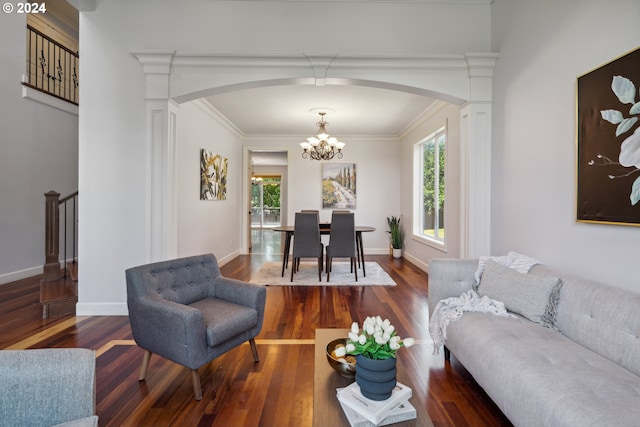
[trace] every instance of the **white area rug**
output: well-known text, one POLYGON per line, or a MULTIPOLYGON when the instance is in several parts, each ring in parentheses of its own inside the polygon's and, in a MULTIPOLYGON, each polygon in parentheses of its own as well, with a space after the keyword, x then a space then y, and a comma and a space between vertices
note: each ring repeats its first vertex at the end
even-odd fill
POLYGON ((358 269, 358 280, 356 283, 354 275, 350 270, 350 264, 347 262, 335 262, 334 260, 329 282, 326 281, 326 272, 322 271, 322 282, 318 281, 317 262, 302 262, 299 270, 294 276, 293 282, 291 282, 291 261, 282 278, 282 262, 273 262, 265 263, 261 269, 251 278, 250 283, 265 285, 296 286, 396 286, 395 282, 380 266, 377 262, 365 262, 366 273, 366 277, 362 277, 362 268, 358 269))

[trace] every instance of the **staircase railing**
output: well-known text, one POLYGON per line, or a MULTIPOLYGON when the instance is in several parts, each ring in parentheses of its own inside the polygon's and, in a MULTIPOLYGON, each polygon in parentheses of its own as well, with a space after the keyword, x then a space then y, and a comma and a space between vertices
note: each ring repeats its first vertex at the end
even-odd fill
POLYGON ((46 93, 73 104, 78 105, 79 96, 78 92, 79 88, 79 55, 27 24, 27 81, 22 84, 46 93))
POLYGON ((69 246, 68 241, 69 232, 68 205, 72 206, 71 236, 72 258, 72 262, 76 264, 77 238, 76 240, 77 228, 77 205, 78 193, 77 191, 61 199, 60 194, 54 191, 50 191, 44 194, 46 199, 45 206, 45 262, 43 276, 43 281, 51 281, 60 279, 61 270, 59 258, 60 244, 60 210, 63 214, 63 230, 64 242, 63 246, 64 274, 66 278, 68 273, 67 263, 69 259, 67 252, 69 246))

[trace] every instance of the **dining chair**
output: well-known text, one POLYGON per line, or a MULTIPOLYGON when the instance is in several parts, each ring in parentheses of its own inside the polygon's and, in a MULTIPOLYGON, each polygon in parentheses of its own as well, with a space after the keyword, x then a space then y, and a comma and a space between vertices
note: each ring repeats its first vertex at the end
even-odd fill
POLYGON ((319 225, 319 216, 317 212, 313 213, 307 212, 296 212, 295 217, 293 243, 293 253, 291 273, 291 281, 293 281, 294 274, 299 270, 301 258, 308 258, 312 257, 318 259, 318 277, 321 282, 324 247, 321 241, 319 225))
POLYGON ((336 257, 346 257, 350 258, 351 272, 355 272, 355 280, 358 281, 356 259, 357 254, 354 217, 354 213, 332 213, 331 227, 329 235, 329 243, 326 249, 326 262, 327 282, 329 282, 332 268, 332 260, 336 257))

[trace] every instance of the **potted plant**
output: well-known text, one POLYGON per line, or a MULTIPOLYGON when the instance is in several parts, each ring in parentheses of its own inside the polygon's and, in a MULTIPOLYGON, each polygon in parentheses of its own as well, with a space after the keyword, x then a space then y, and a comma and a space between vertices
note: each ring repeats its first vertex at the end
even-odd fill
POLYGON ((390 241, 394 258, 400 258, 403 244, 404 236, 403 230, 400 225, 400 218, 393 216, 391 217, 387 217, 388 227, 389 225, 390 241))
POLYGON ((401 339, 388 319, 382 320, 380 316, 367 317, 360 328, 357 322, 353 322, 347 341, 346 346, 342 349, 342 353, 356 355, 356 379, 364 396, 374 400, 384 400, 389 397, 396 384, 396 352, 402 347, 411 347, 414 343, 414 338, 401 339))

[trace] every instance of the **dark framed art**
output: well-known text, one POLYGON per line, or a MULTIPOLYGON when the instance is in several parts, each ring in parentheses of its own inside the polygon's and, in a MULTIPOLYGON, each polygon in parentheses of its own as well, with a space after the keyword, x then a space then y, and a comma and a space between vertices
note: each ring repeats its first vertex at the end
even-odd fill
POLYGON ((577 78, 577 221, 598 222, 640 226, 640 48, 577 78))

